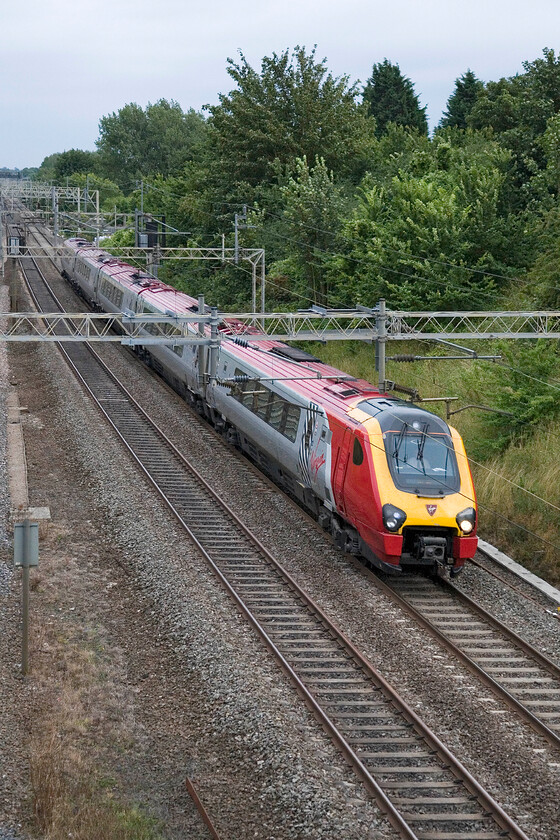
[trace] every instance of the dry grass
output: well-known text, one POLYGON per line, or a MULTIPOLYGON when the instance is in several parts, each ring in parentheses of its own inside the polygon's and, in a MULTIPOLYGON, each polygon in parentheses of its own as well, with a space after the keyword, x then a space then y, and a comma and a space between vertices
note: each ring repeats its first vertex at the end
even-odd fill
POLYGON ((76 614, 73 604, 83 602, 84 594, 78 588, 84 584, 84 571, 73 566, 73 562, 61 552, 55 535, 51 535, 52 552, 43 546, 41 579, 37 578, 34 595, 42 603, 44 620, 34 622, 32 674, 37 702, 33 715, 29 750, 30 772, 36 830, 44 840, 156 840, 161 837, 156 822, 135 806, 127 803, 118 780, 111 776, 111 757, 121 757, 131 742, 133 705, 127 695, 122 678, 125 670, 120 649, 111 646, 101 625, 93 626, 76 614))
POLYGON ((481 535, 493 544, 497 543, 520 562, 556 586, 560 584, 560 464, 556 453, 557 441, 556 430, 550 426, 522 444, 510 447, 503 455, 485 464, 488 469, 475 469, 475 477, 480 505, 487 509, 481 512, 481 535))

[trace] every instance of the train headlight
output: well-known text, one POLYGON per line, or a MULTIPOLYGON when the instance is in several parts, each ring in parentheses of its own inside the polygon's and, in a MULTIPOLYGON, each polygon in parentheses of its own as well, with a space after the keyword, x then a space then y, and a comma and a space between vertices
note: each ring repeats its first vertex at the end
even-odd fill
POLYGON ((459 513, 456 517, 457 524, 462 534, 467 535, 473 531, 476 524, 476 513, 475 508, 469 507, 459 513))
POLYGON ((397 532, 404 524, 407 517, 406 513, 397 507, 391 504, 384 504, 382 510, 383 522, 388 531, 397 532))

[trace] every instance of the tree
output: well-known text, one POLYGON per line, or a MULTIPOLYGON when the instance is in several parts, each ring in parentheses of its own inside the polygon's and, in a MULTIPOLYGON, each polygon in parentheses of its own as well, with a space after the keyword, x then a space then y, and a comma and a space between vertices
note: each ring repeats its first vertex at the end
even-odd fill
POLYGON ((364 89, 363 99, 368 108, 368 113, 376 119, 376 136, 381 136, 387 129, 389 122, 416 130, 421 134, 428 135, 428 126, 426 116, 426 106, 421 107, 412 82, 401 73, 398 64, 392 64, 385 58, 383 62, 373 65, 372 74, 364 89))
POLYGON ((133 189, 136 181, 144 177, 153 177, 158 174, 165 176, 178 174, 188 160, 192 157, 193 149, 203 133, 205 124, 201 115, 191 110, 185 114, 177 103, 163 99, 148 105, 145 110, 135 103, 127 104, 116 113, 100 118, 100 135, 97 141, 100 169, 103 176, 112 180, 125 190, 133 189))
MULTIPOLYGON (((128 212, 132 209, 117 184, 107 179, 101 177, 93 173, 90 172, 86 173, 77 173, 69 178, 69 183, 73 186, 79 187, 84 194, 87 186, 90 198, 87 208, 85 206, 83 209, 90 212, 95 209, 94 196, 95 190, 99 191, 100 209, 106 212, 111 212, 115 207, 122 212, 128 212)), ((74 209, 75 206, 73 202, 69 205, 74 209)))
POLYGON ((341 189, 335 185, 333 173, 326 166, 324 159, 316 158, 314 166, 310 167, 305 157, 296 159, 293 171, 281 189, 281 196, 284 207, 279 234, 283 238, 285 258, 269 267, 269 275, 273 278, 275 274, 289 275, 291 279, 291 289, 311 302, 326 305, 328 301, 326 267, 336 243, 345 204, 341 189))
POLYGON ((503 415, 491 413, 484 418, 488 432, 483 440, 476 443, 481 458, 504 450, 510 443, 538 430, 541 435, 549 420, 557 419, 560 413, 560 403, 556 384, 559 358, 556 342, 543 339, 524 341, 501 341, 493 343, 492 350, 503 359, 497 364, 486 364, 466 371, 464 376, 466 391, 474 387, 479 393, 492 394, 492 405, 509 414, 503 415))
POLYGON ((447 108, 443 115, 439 125, 442 127, 453 127, 463 129, 467 129, 467 120, 477 100, 477 97, 484 88, 483 84, 469 68, 455 83, 455 89, 453 93, 449 98, 447 102, 447 108))
POLYGON ((525 73, 487 83, 479 95, 467 120, 469 126, 477 130, 491 128, 500 143, 513 151, 511 178, 513 188, 511 207, 517 210, 536 202, 548 202, 549 187, 542 175, 548 163, 541 139, 547 130, 550 121, 560 110, 560 56, 556 57, 552 49, 544 49, 542 58, 523 64, 525 73))
POLYGON ((54 153, 44 158, 40 166, 37 171, 36 176, 37 180, 44 181, 51 181, 55 179, 55 169, 57 161, 61 153, 54 153))
POLYGON ((72 175, 80 173, 86 174, 95 172, 97 168, 97 153, 90 151, 84 151, 77 149, 72 149, 58 155, 54 166, 55 178, 59 180, 72 175))
POLYGON ((325 60, 316 62, 315 49, 309 54, 297 45, 291 54, 289 50, 263 58, 260 74, 251 67, 241 52, 239 64, 228 58, 228 73, 238 86, 229 93, 220 95, 220 104, 209 108, 213 157, 222 177, 232 183, 243 184, 251 188, 273 181, 276 165, 291 165, 296 158, 305 158, 310 162, 323 155, 327 168, 334 170, 338 177, 357 178, 363 173, 370 143, 370 127, 364 111, 356 102, 356 86, 348 86, 348 77, 334 78, 327 70, 325 60))
POLYGON ((560 113, 558 113, 548 120, 547 127, 540 141, 546 157, 546 178, 549 185, 554 191, 558 197, 560 194, 560 113))
POLYGON ((381 184, 365 179, 360 195, 359 204, 345 224, 342 237, 347 244, 342 254, 331 261, 330 276, 339 293, 335 304, 348 305, 356 302, 371 305, 384 296, 391 307, 406 309, 453 309, 487 307, 495 300, 499 283, 496 276, 503 275, 508 269, 507 221, 500 214, 500 198, 510 154, 491 141, 448 129, 438 134, 433 142, 429 161, 425 149, 418 148, 419 166, 412 157, 408 171, 402 171, 387 183, 381 184))

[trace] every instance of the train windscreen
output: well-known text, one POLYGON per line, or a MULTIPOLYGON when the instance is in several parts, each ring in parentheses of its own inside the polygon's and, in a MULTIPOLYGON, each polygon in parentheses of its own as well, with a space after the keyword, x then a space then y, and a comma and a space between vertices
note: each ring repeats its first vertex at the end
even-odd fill
POLYGON ((430 423, 415 423, 411 426, 403 422, 399 430, 387 430, 383 435, 388 464, 395 484, 401 490, 419 495, 442 496, 457 492, 460 487, 460 478, 452 440, 449 434, 444 434, 438 429, 430 429, 430 423))

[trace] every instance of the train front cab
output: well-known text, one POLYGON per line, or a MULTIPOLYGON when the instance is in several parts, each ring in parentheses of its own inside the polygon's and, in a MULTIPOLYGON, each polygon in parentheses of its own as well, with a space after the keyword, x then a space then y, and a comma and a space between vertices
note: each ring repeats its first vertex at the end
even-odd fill
POLYGON ((355 524, 360 534, 364 554, 380 569, 395 571, 413 567, 448 568, 453 576, 461 571, 467 558, 473 557, 477 547, 476 528, 476 504, 471 473, 462 441, 457 431, 431 413, 399 401, 385 401, 387 409, 379 411, 375 400, 357 407, 349 413, 353 419, 359 421, 365 433, 367 459, 370 463, 371 488, 350 489, 350 484, 357 485, 356 470, 348 472, 347 502, 354 497, 353 508, 357 514, 355 524), (369 515, 366 510, 364 494, 369 495, 369 515))

